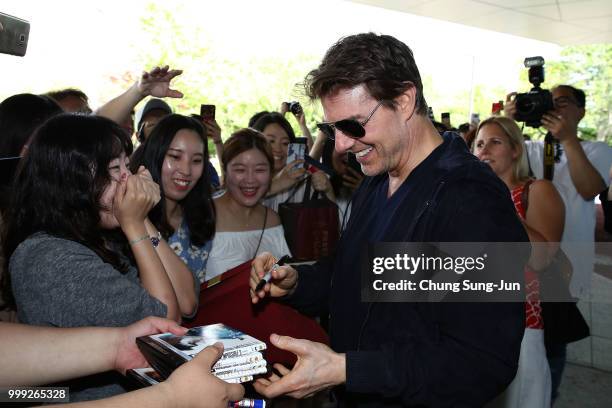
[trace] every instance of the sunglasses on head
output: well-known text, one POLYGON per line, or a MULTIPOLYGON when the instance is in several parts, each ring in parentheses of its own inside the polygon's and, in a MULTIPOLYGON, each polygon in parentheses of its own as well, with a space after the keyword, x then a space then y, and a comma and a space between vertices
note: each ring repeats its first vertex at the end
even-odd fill
POLYGON ((364 121, 360 121, 353 119, 345 119, 333 122, 325 122, 317 123, 317 128, 323 132, 329 139, 334 140, 335 138, 335 133, 336 129, 340 130, 344 134, 352 138, 360 138, 364 137, 366 133, 365 126, 382 104, 388 100, 380 100, 364 121))

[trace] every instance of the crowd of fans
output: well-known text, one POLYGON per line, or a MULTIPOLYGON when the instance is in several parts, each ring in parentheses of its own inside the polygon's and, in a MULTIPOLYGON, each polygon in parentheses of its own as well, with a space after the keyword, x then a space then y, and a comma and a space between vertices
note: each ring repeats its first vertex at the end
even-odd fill
MULTIPOLYGON (((127 91, 92 112, 86 94, 75 88, 40 95, 16 94, 0 102, 0 152, 4 172, 1 199, 2 258, 3 320, 56 328, 128 326, 151 315, 179 322, 196 314, 201 284, 267 251, 277 258, 290 253, 278 212, 279 204, 303 201, 307 183, 337 205, 341 231, 351 215, 351 198, 365 177, 352 153, 338 154, 332 141, 321 132, 312 138, 304 111, 293 111, 308 146, 308 155, 332 171, 327 172, 305 164, 303 159, 288 162, 288 146, 296 141, 296 133, 285 116, 290 113, 288 103, 282 103, 279 112, 258 112, 243 128, 222 139, 221 130, 215 119, 174 113, 164 98, 181 98, 183 93, 170 88, 171 81, 183 71, 159 67, 143 74, 127 91), (208 141, 212 139, 221 168, 217 169, 210 162, 208 141), (138 110, 136 105, 148 98, 138 110)), ((496 406, 548 407, 558 394, 565 357, 565 343, 545 342, 546 323, 541 312, 538 272, 546 268, 560 248, 565 249, 573 265, 572 293, 579 298, 588 294, 593 260, 573 254, 569 242, 594 242, 594 197, 606 189, 612 164, 612 148, 603 143, 580 141, 577 127, 585 112, 585 93, 567 85, 553 88, 554 110, 544 115, 541 124, 557 138, 560 151, 552 181, 542 180, 542 142, 525 141, 519 126, 513 119, 515 108, 511 94, 504 110, 475 126, 464 124, 455 129, 436 122, 437 130, 465 140, 465 146, 504 182, 531 242, 546 243, 544 252, 534 252, 526 267, 525 331, 517 376, 506 392, 495 401, 496 406)), ((74 400, 98 399, 123 392, 123 378, 106 373, 70 383, 74 400)))

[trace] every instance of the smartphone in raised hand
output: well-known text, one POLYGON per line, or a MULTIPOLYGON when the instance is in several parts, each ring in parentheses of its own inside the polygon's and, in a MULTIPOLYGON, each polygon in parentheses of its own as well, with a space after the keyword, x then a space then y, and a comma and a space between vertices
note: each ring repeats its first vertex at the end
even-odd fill
POLYGON ((202 119, 206 121, 215 119, 215 113, 216 109, 215 105, 207 104, 201 104, 200 111, 200 115, 202 119))
POLYGON ((287 157, 286 164, 289 164, 297 160, 304 160, 307 145, 306 142, 306 138, 296 138, 294 142, 289 144, 287 157))

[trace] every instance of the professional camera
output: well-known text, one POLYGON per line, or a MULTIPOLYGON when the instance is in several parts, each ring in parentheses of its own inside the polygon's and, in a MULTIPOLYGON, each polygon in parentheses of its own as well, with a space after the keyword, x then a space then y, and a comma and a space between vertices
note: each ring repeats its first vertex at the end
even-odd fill
POLYGON ((547 90, 540 88, 540 84, 544 82, 544 59, 540 56, 536 57, 531 57, 524 60, 525 67, 528 68, 529 82, 535 86, 529 92, 516 95, 515 102, 516 109, 515 118, 516 121, 525 122, 526 126, 537 128, 541 126, 541 119, 544 113, 554 109, 552 94, 547 90))
POLYGON ((288 106, 288 109, 292 114, 297 115, 301 114, 302 112, 302 108, 299 102, 295 101, 291 102, 286 102, 288 106))

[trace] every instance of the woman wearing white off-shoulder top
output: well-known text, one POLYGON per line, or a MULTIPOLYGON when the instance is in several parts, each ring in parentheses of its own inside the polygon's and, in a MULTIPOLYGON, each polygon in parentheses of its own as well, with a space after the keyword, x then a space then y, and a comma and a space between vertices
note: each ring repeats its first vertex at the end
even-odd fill
POLYGON ((222 158, 222 164, 225 176, 225 192, 214 200, 217 217, 216 222, 216 230, 207 267, 206 280, 210 279, 224 272, 251 259, 256 255, 263 252, 269 252, 278 258, 289 253, 279 215, 259 202, 269 189, 274 160, 268 143, 261 133, 252 129, 242 129, 233 134, 225 143, 222 158))

